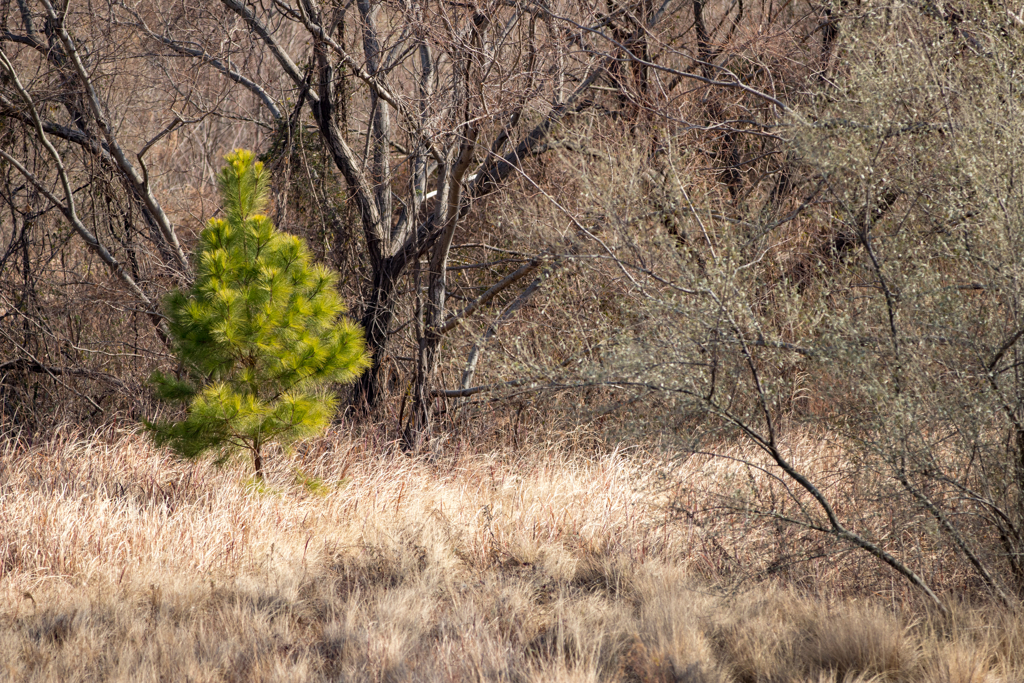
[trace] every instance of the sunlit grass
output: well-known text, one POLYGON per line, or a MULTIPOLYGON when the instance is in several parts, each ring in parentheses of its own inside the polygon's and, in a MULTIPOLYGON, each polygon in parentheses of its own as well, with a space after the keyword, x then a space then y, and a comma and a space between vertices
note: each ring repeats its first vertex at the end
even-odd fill
MULTIPOLYGON (((569 438, 514 450, 496 445, 478 452, 456 445, 432 462, 411 458, 381 440, 333 435, 272 461, 264 488, 254 486, 244 465, 222 469, 178 463, 133 432, 78 433, 70 429, 30 448, 9 440, 0 452, 0 592, 0 678, 12 680, 240 681, 281 680, 737 681, 1018 680, 1024 673, 1024 620, 1000 607, 955 607, 953 622, 941 622, 910 602, 853 594, 843 586, 849 573, 818 567, 791 581, 717 573, 708 535, 719 532, 732 553, 744 545, 733 522, 716 529, 668 516, 660 459, 654 451, 583 448, 569 438)), ((752 537, 748 553, 762 552, 764 538, 752 537)), ((867 560, 863 571, 884 572, 867 560)))

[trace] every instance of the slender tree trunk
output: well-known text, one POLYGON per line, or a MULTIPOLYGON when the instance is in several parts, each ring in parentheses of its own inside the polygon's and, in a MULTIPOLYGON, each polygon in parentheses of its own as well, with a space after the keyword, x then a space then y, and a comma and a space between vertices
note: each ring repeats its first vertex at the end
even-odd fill
POLYGON ((416 373, 413 388, 413 404, 409 424, 405 430, 404 439, 408 448, 415 448, 424 437, 429 437, 432 420, 431 399, 429 392, 437 367, 438 353, 443 335, 440 330, 445 310, 446 286, 446 274, 448 250, 440 251, 431 259, 424 319, 424 332, 419 337, 416 373))
POLYGON ((361 321, 366 337, 367 346, 373 357, 372 365, 354 385, 353 402, 357 409, 363 412, 369 412, 377 407, 386 394, 383 373, 383 363, 394 315, 394 303, 395 289, 400 272, 395 272, 395 264, 389 259, 380 262, 373 272, 373 279, 361 321))
MULTIPOLYGON (((429 434, 431 423, 430 388, 436 371, 439 349, 445 332, 442 328, 445 316, 448 259, 456 228, 468 207, 462 203, 463 180, 472 163, 479 129, 473 125, 462 143, 453 167, 442 169, 442 180, 438 194, 437 223, 445 226, 430 252, 427 299, 425 303, 424 330, 420 336, 416 375, 414 380, 413 405, 410 424, 405 433, 405 439, 407 447, 415 447, 424 436, 429 434)), ((478 14, 476 18, 478 28, 486 25, 486 20, 478 14)))

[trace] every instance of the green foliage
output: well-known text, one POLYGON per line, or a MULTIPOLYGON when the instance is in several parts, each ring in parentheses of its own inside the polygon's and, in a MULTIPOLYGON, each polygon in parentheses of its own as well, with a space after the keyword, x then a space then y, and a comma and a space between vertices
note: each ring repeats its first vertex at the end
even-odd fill
POLYGON ((297 467, 294 471, 294 483, 302 487, 310 494, 316 496, 325 496, 330 493, 333 489, 344 485, 343 481, 333 486, 321 478, 307 474, 297 467))
POLYGON ((211 219, 199 240, 196 284, 189 290, 171 292, 165 304, 183 373, 177 378, 157 372, 151 379, 161 398, 187 405, 187 417, 180 421, 147 424, 158 444, 170 446, 180 456, 191 460, 215 451, 221 462, 240 450, 253 455, 257 476, 261 475, 263 447, 270 443, 284 444, 321 432, 334 414, 335 398, 327 390, 327 384, 352 382, 370 364, 360 327, 341 316, 345 309, 335 289, 337 274, 322 265, 313 265, 305 244, 298 237, 278 231, 268 217, 260 213, 267 203, 268 176, 250 151, 238 150, 225 157, 228 162, 218 178, 226 217, 211 219))

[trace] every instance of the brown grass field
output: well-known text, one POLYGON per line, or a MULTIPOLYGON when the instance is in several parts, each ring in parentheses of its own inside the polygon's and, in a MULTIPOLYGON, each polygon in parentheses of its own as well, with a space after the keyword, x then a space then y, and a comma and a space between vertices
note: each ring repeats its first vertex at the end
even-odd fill
POLYGON ((1024 680, 1024 615, 991 604, 958 602, 944 583, 952 614, 948 620, 932 613, 874 561, 840 547, 784 573, 759 571, 770 559, 756 557, 767 545, 751 529, 669 516, 663 465, 655 450, 613 448, 575 435, 515 448, 451 443, 432 464, 409 457, 374 433, 327 435, 271 462, 268 483, 254 486, 243 463, 223 468, 177 462, 133 431, 84 433, 68 429, 30 447, 11 436, 0 447, 0 679, 16 681, 758 681, 925 681, 957 683, 1024 680), (715 553, 738 558, 730 569, 715 553))

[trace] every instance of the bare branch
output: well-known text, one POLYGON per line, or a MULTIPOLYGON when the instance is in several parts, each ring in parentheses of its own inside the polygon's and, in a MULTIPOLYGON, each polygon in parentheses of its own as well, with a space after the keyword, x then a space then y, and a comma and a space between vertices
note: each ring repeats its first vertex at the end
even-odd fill
POLYGON ((129 290, 151 312, 150 316, 162 339, 167 340, 164 320, 156 311, 157 307, 122 265, 98 240, 81 221, 76 210, 73 191, 62 159, 45 132, 36 107, 30 95, 22 84, 18 75, 4 50, 0 47, 0 65, 24 101, 36 127, 36 134, 52 160, 59 177, 65 197, 64 202, 54 195, 45 184, 41 181, 18 160, 0 147, 0 156, 8 162, 31 183, 49 201, 63 213, 69 222, 90 249, 100 257, 129 290))
POLYGON ((174 229, 159 203, 153 195, 146 178, 138 172, 128 159, 119 144, 107 117, 91 77, 87 72, 75 45, 63 24, 63 17, 58 14, 49 0, 40 0, 43 5, 68 58, 74 67, 100 130, 119 169, 132 184, 134 189, 156 221, 161 234, 171 249, 181 273, 187 276, 192 270, 174 229))

